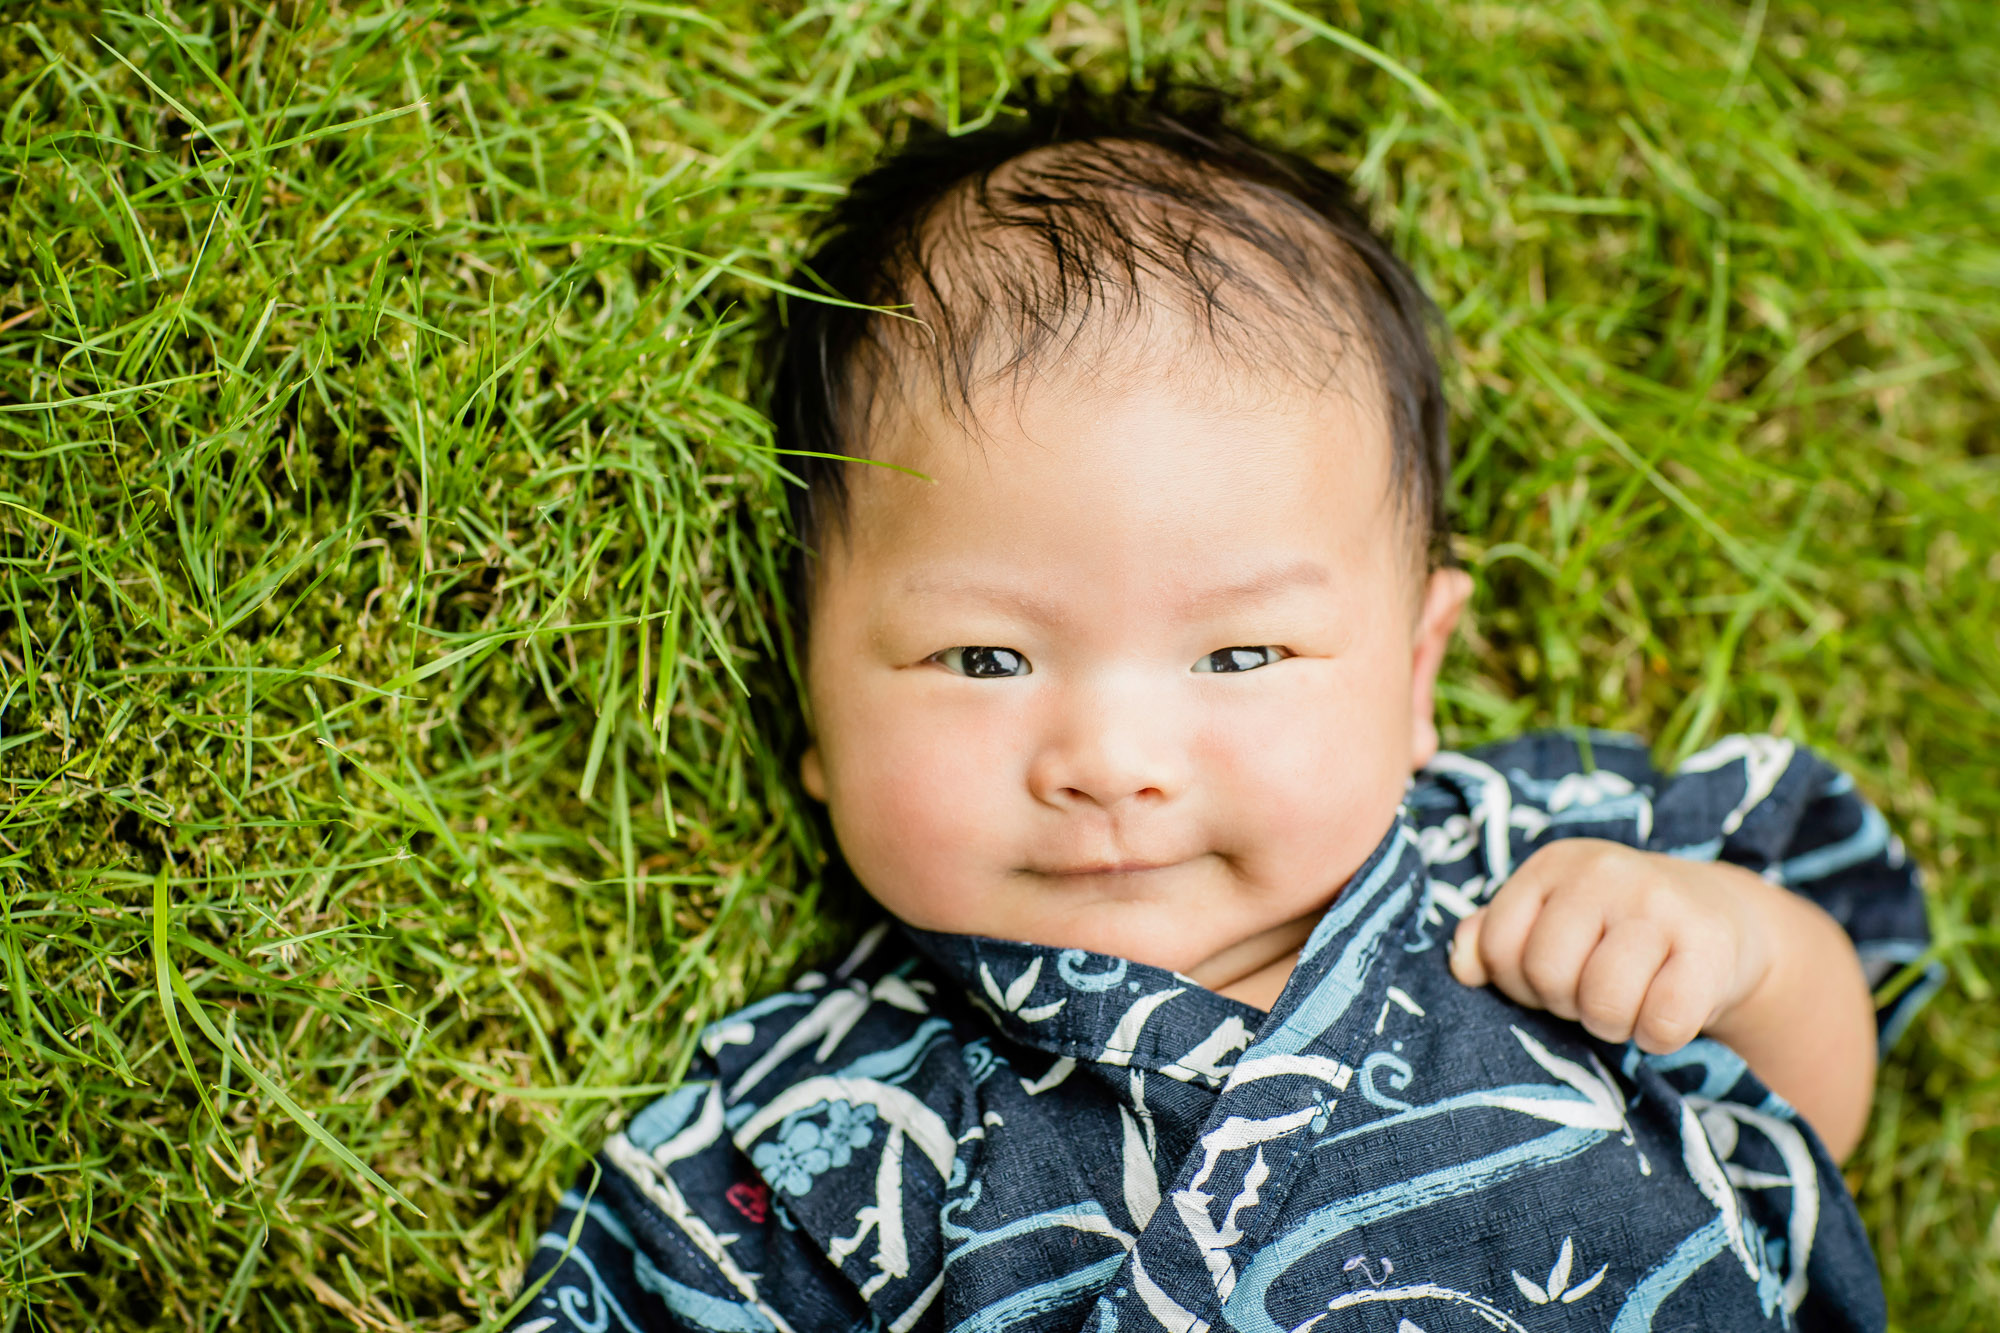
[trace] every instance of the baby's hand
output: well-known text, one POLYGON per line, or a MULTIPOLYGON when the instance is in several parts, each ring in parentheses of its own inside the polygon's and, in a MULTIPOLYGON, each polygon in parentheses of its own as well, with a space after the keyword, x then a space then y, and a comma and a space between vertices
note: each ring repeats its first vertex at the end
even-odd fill
POLYGON ((1756 990, 1769 968, 1768 927, 1760 915, 1760 897, 1771 888, 1751 872, 1726 864, 1689 862, 1603 840, 1578 838, 1553 841, 1532 854, 1485 905, 1458 924, 1450 963, 1455 976, 1470 987, 1492 983, 1516 1002, 1576 1021, 1601 1040, 1617 1043, 1633 1040, 1647 1053, 1670 1053, 1717 1024, 1756 990))

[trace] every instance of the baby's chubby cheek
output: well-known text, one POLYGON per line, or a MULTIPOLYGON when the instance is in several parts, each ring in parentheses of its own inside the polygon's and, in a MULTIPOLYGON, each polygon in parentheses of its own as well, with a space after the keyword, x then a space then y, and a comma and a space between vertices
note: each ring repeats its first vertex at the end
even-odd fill
POLYGON ((874 712, 850 733, 846 727, 822 737, 822 758, 827 774, 827 804, 844 857, 860 882, 888 909, 915 926, 959 933, 989 933, 993 883, 1019 864, 1022 756, 1006 744, 1006 728, 989 720, 960 719, 947 726, 935 719, 898 714, 894 709, 874 712))
POLYGON ((1207 753, 1213 789, 1228 796, 1216 833, 1219 849, 1233 855, 1247 893, 1296 904, 1327 897, 1355 870, 1387 829, 1402 798, 1407 772, 1397 751, 1394 708, 1336 710, 1318 700, 1244 730, 1207 753))

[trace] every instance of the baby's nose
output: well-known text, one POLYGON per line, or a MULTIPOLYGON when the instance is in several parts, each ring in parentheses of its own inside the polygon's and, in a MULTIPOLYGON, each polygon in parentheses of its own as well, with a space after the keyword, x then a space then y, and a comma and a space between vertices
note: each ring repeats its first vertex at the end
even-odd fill
POLYGON ((1177 724, 1176 710, 1153 691, 1107 683, 1091 690, 1076 690, 1057 711, 1028 771, 1031 791, 1037 800, 1059 807, 1090 805, 1108 808, 1126 802, 1158 805, 1177 797, 1185 789, 1189 767, 1186 738, 1177 724))

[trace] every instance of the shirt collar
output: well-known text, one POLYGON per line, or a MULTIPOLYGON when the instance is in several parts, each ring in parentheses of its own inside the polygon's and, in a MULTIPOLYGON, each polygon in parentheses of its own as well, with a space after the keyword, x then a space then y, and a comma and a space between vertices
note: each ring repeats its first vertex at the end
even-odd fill
MULTIPOLYGON (((1423 884, 1422 863, 1406 806, 1319 920, 1271 1013, 1220 995, 1178 972, 1095 951, 936 931, 898 923, 916 947, 1011 1039, 1031 1047, 1081 1060, 1160 1071, 1182 1079, 1206 1073, 1200 1060, 1190 1070, 1191 1049, 1213 1038, 1224 1062, 1268 1028, 1275 1036, 1323 984, 1348 987, 1355 979, 1336 976, 1345 951, 1335 946, 1405 888, 1423 884)), ((1420 903, 1421 893, 1400 896, 1403 903, 1420 903)))

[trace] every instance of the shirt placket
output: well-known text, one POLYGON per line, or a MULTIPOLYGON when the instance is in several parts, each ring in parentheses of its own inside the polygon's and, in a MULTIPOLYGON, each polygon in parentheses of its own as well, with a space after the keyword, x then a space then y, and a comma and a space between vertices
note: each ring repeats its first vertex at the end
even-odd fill
POLYGON ((1280 999, 1233 1067, 1187 1159, 1178 1165, 1166 1204, 1138 1239, 1084 1326, 1091 1333, 1162 1329, 1177 1333, 1205 1333, 1225 1325, 1220 1311, 1235 1289, 1243 1255, 1252 1254, 1280 1218, 1309 1143, 1326 1128, 1355 1071, 1347 1060, 1388 980, 1381 949, 1420 906, 1424 870, 1407 816, 1403 815, 1315 928, 1280 999))

